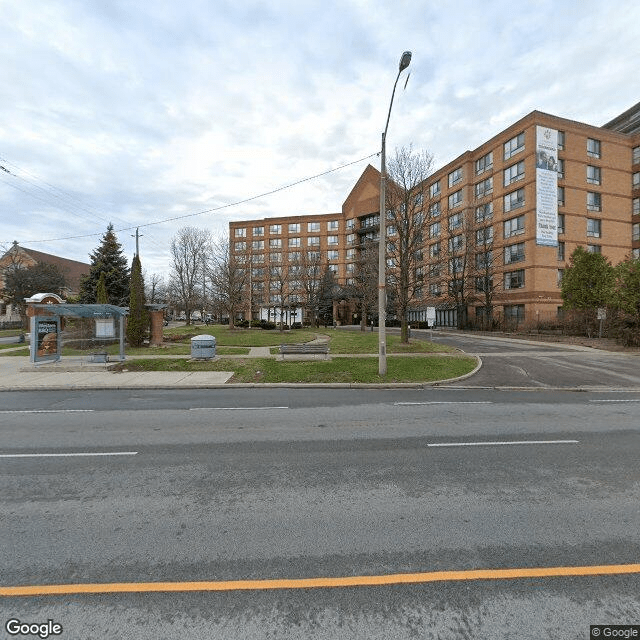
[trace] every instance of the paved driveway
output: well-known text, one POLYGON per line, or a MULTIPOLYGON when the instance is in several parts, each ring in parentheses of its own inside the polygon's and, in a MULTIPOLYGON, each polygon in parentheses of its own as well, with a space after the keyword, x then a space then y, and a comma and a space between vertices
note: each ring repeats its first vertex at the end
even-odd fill
MULTIPOLYGON (((453 346, 471 354, 480 356, 484 366, 472 377, 454 384, 454 386, 473 387, 575 388, 640 389, 640 355, 632 353, 615 353, 584 347, 552 343, 543 343, 507 338, 500 338, 452 332, 433 331, 433 341, 453 346)), ((413 331, 411 336, 430 339, 430 331, 413 331)))

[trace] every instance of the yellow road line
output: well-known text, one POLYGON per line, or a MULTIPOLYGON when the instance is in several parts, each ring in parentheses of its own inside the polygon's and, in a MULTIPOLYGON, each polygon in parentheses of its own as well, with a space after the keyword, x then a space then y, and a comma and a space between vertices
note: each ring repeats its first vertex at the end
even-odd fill
POLYGON ((114 593, 151 592, 265 590, 357 587, 476 580, 492 580, 578 576, 616 575, 640 573, 640 564, 584 566, 465 570, 347 577, 322 577, 318 578, 221 581, 115 583, 44 585, 35 585, 0 587, 0 597, 114 593))

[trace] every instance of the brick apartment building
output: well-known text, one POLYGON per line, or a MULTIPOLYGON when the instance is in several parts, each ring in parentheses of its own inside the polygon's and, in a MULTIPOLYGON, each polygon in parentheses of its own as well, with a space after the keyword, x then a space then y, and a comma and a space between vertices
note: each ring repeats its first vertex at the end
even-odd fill
MULTIPOLYGON (((424 184, 421 215, 423 243, 412 268, 421 280, 415 288, 409 315, 411 320, 425 319, 427 307, 436 307, 438 325, 454 325, 461 314, 470 321, 483 319, 487 297, 484 290, 490 287, 493 314, 519 322, 533 322, 555 318, 561 306, 560 283, 571 254, 578 245, 604 255, 615 265, 628 257, 640 257, 640 102, 601 128, 536 111, 530 113, 475 149, 466 152, 431 174, 424 184), (452 295, 452 286, 459 286, 464 277, 467 292, 463 309, 452 295), (460 274, 463 254, 467 268, 460 274)), ((272 275, 284 265, 298 265, 310 255, 333 271, 340 286, 348 287, 358 267, 360 249, 364 240, 378 240, 380 172, 368 165, 337 213, 230 222, 230 248, 234 256, 252 267, 243 318, 267 318, 267 308, 276 309, 280 300, 272 275)), ((291 296, 287 296, 287 321, 304 319, 304 300, 298 291, 300 269, 288 269, 291 296)), ((352 322, 356 306, 348 301, 341 301, 333 308, 338 320, 352 322)), ((389 272, 394 272, 392 250, 395 230, 388 222, 389 272)))

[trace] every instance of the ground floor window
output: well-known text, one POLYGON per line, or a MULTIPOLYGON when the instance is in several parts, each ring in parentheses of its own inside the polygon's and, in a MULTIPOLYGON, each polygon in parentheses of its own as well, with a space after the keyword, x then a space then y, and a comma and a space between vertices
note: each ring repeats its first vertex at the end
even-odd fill
POLYGON ((504 305, 504 317, 506 321, 512 321, 518 323, 524 321, 525 317, 525 304, 517 304, 515 305, 504 305))

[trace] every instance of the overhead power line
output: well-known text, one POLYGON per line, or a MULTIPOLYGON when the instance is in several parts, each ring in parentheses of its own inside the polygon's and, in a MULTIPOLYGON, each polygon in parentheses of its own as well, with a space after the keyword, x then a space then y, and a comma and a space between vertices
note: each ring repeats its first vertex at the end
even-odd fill
MULTIPOLYGON (((367 160, 380 154, 377 152, 340 166, 328 170, 273 189, 269 191, 256 195, 241 200, 196 212, 170 217, 155 221, 129 226, 114 230, 116 232, 127 231, 138 228, 154 226, 187 218, 199 216, 237 206, 278 193, 309 181, 325 176, 366 160, 367 160)), ((98 232, 86 234, 38 240, 29 240, 29 243, 40 243, 51 242, 100 236, 104 232, 98 232)))

